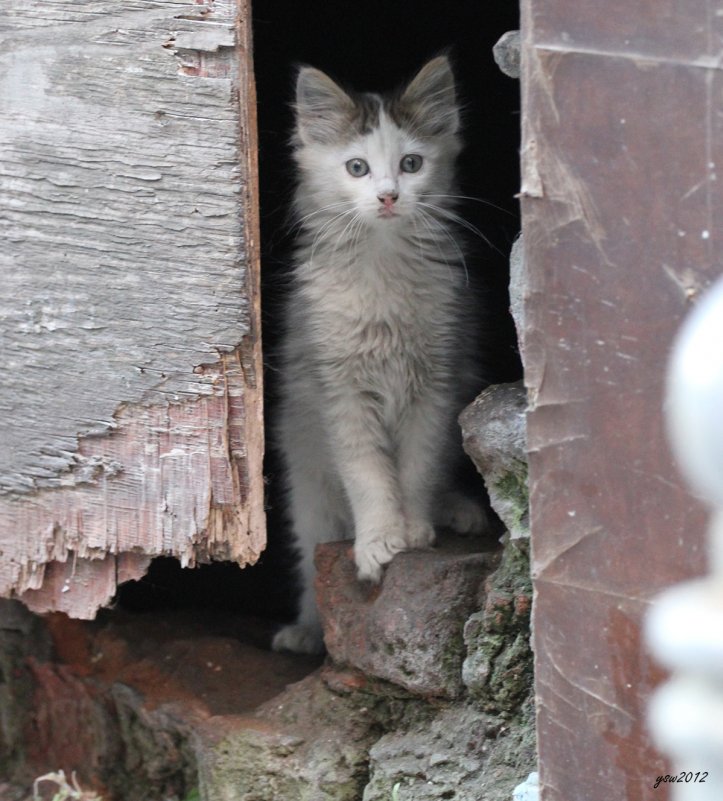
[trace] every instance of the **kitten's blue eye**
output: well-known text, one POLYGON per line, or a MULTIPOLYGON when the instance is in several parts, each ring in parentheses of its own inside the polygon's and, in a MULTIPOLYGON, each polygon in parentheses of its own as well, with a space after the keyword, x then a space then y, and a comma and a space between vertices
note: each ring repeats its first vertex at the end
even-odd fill
POLYGON ((400 167, 403 172, 411 173, 415 173, 419 171, 423 163, 423 159, 420 155, 414 154, 407 154, 401 160, 400 167))
POLYGON ((365 160, 358 158, 353 158, 346 162, 346 168, 350 175, 354 177, 361 177, 369 173, 369 165, 365 160))

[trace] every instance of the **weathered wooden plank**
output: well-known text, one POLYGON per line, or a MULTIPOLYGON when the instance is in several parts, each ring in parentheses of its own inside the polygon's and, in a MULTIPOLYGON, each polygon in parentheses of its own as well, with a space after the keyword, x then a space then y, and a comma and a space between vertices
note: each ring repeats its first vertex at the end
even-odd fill
MULTIPOLYGON (((116 583, 100 578, 128 563, 107 556, 174 554, 190 565, 197 559, 219 557, 254 562, 264 544, 262 457, 263 447, 257 261, 255 96, 250 58, 250 14, 245 0, 218 2, 55 2, 14 0, 0 18, 0 226, 1 248, 0 347, 5 371, 0 392, 0 595, 31 591, 35 608, 63 608, 79 616, 92 614, 116 583), (66 574, 56 565, 92 559, 92 567, 66 574), (90 568, 100 577, 74 592, 73 576, 86 580, 90 568), (65 575, 58 592, 50 576, 65 575)), ((137 575, 147 560, 137 557, 132 574, 137 575)))

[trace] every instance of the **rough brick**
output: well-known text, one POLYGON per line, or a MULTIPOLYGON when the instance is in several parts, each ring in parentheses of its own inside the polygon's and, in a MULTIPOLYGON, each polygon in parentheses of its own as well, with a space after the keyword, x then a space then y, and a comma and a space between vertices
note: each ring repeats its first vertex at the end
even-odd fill
POLYGON ((462 690, 463 632, 465 621, 478 608, 480 588, 486 577, 497 566, 498 558, 496 552, 480 552, 481 542, 448 536, 434 550, 399 553, 388 567, 382 583, 377 587, 357 581, 350 543, 344 542, 323 544, 317 548, 317 597, 323 621, 327 650, 334 661, 399 685, 412 693, 427 696, 457 697, 462 690))

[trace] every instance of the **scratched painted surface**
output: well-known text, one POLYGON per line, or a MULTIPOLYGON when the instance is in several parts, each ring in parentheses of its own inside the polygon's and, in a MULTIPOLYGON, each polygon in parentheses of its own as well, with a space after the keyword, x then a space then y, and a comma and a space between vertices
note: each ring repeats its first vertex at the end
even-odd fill
POLYGON ((0 216, 0 348, 3 375, 0 392, 0 594, 31 592, 35 608, 68 608, 78 615, 91 614, 116 583, 100 577, 134 563, 137 574, 153 554, 176 554, 186 563, 214 556, 254 562, 264 543, 261 469, 262 441, 256 242, 255 104, 250 59, 250 16, 245 0, 192 2, 112 0, 9 0, 0 11, 0 216), (115 555, 132 553, 137 557, 116 565, 115 555), (76 567, 58 583, 63 563, 76 567), (79 560, 90 560, 95 567, 80 569, 79 560), (98 581, 85 581, 95 568, 98 581))
POLYGON ((662 410, 665 369, 670 343, 686 310, 721 270, 721 190, 715 174, 723 165, 723 76, 718 65, 723 19, 704 2, 609 1, 583 6, 559 0, 527 0, 523 5, 523 216, 528 280, 524 344, 531 409, 529 415, 533 565, 536 592, 534 622, 542 801, 662 799, 667 790, 652 787, 657 776, 673 770, 651 747, 645 723, 646 701, 660 675, 640 645, 641 618, 651 599, 662 587, 703 572, 704 513, 683 487, 665 440, 662 410))

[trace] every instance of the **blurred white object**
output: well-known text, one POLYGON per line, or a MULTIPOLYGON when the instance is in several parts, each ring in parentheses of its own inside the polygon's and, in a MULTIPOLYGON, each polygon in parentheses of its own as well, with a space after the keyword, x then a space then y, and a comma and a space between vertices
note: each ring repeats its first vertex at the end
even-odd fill
POLYGON ((537 771, 529 774, 528 778, 514 789, 513 794, 513 801, 538 801, 539 797, 539 779, 537 771))
POLYGON ((681 468, 694 490, 713 506, 723 509, 723 280, 718 280, 711 290, 705 294, 683 325, 675 343, 669 370, 667 400, 668 426, 673 446, 681 468))
POLYGON ((675 343, 669 370, 666 409, 670 438, 681 469, 694 492, 713 508, 708 540, 711 576, 672 587, 659 597, 647 617, 645 635, 651 651, 660 663, 672 671, 672 678, 654 693, 649 710, 650 726, 657 746, 672 757, 675 775, 664 780, 683 777, 672 784, 671 797, 675 801, 720 801, 723 797, 723 282, 721 278, 701 300, 683 326, 675 343))

